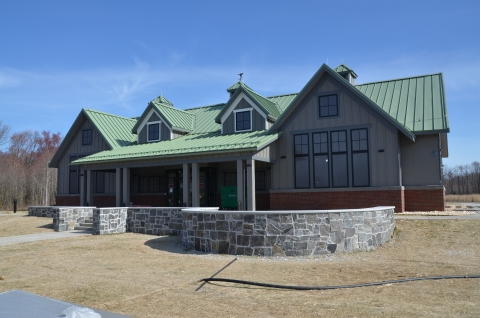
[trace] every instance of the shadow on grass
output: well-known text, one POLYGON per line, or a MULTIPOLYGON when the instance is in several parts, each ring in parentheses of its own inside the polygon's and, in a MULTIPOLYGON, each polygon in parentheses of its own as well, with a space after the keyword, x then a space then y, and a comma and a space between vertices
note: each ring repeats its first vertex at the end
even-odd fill
POLYGON ((182 244, 182 236, 159 236, 159 237, 147 241, 143 244, 145 245, 153 249, 154 249, 171 253, 182 254, 186 255, 190 254, 195 255, 201 255, 205 253, 190 249, 185 248, 182 244))
POLYGON ((49 223, 49 224, 42 225, 37 227, 38 228, 51 229, 55 228, 53 227, 53 223, 49 223))

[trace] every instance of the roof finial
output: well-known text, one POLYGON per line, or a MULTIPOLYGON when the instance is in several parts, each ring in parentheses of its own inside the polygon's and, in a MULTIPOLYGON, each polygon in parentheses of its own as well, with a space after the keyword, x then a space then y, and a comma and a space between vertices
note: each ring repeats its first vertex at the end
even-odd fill
POLYGON ((244 73, 239 73, 241 74, 237 74, 240 76, 239 81, 242 82, 243 74, 244 73))

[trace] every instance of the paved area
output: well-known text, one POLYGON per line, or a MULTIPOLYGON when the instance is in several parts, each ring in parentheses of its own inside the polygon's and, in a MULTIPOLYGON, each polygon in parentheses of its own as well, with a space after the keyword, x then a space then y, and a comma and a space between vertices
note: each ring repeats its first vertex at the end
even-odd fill
POLYGON ((0 237, 0 246, 3 246, 15 244, 27 242, 39 241, 46 240, 63 238, 74 237, 84 235, 92 235, 92 231, 84 231, 78 230, 76 231, 52 232, 33 234, 5 237, 0 237))

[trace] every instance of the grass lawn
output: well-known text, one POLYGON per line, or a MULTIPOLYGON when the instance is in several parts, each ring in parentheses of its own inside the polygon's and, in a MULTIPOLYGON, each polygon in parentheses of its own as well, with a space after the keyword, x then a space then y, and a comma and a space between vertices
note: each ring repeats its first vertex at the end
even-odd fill
MULTIPOLYGON (((0 292, 18 289, 69 302, 138 317, 300 317, 323 316, 370 317, 380 316, 411 317, 447 316, 480 317, 480 279, 465 279, 413 282, 383 286, 323 291, 298 291, 273 289, 224 283, 206 284, 199 291, 195 291, 200 285, 199 280, 210 276, 232 260, 234 256, 205 254, 183 249, 179 237, 171 236, 160 237, 128 233, 120 235, 90 236, 19 244, 0 247, 0 274, 6 277, 0 281, 0 292)), ((411 277, 442 275, 480 274, 480 222, 474 220, 422 221, 396 220, 397 229, 392 240, 380 248, 367 252, 352 252, 308 258, 271 258, 241 257, 216 277, 249 280, 277 284, 300 285, 334 285, 360 283, 411 277)))

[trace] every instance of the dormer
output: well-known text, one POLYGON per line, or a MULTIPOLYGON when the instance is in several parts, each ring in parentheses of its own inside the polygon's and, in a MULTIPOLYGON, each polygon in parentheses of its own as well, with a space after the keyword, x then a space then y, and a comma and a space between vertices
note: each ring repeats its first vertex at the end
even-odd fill
POLYGON ((229 134, 264 130, 269 128, 276 120, 280 116, 281 112, 280 108, 274 103, 256 93, 244 83, 240 81, 230 87, 226 90, 230 93, 230 98, 216 118, 215 121, 221 125, 222 134, 229 134))
POLYGON ((337 73, 347 80, 350 84, 355 85, 355 79, 358 77, 356 73, 350 68, 344 64, 343 63, 338 66, 338 67, 334 69, 337 73))
POLYGON ((141 144, 175 139, 192 131, 194 119, 194 115, 186 111, 176 109, 172 103, 162 96, 159 96, 150 102, 138 120, 136 125, 132 128, 132 133, 137 134, 137 143, 141 144))

